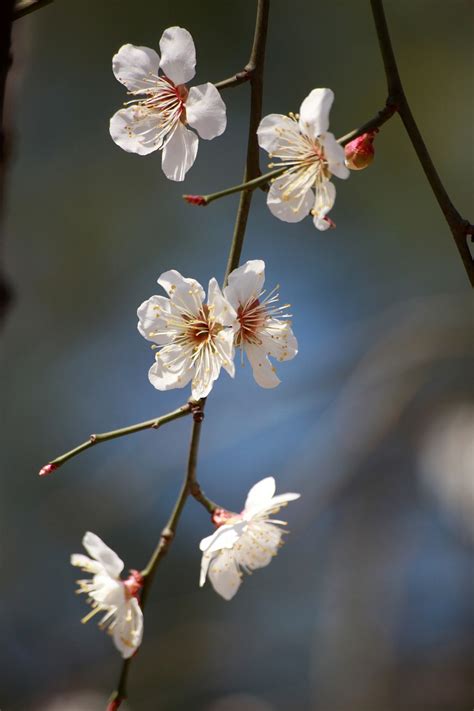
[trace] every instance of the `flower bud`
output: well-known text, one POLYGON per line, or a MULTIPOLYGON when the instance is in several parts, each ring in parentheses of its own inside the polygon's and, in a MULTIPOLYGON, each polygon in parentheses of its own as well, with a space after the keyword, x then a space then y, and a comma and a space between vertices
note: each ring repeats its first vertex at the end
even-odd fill
POLYGON ((39 473, 39 477, 44 477, 50 474, 55 471, 58 467, 58 464, 52 463, 48 463, 48 464, 42 467, 39 473))
POLYGON ((369 166, 372 162, 374 158, 374 148, 373 143, 376 131, 373 131, 363 134, 347 144, 344 149, 346 158, 345 162, 347 167, 353 170, 361 170, 369 166))
POLYGON ((207 202, 205 197, 201 195, 191 195, 185 194, 187 195, 183 195, 184 200, 186 201, 190 204, 199 206, 203 206, 207 205, 207 202))

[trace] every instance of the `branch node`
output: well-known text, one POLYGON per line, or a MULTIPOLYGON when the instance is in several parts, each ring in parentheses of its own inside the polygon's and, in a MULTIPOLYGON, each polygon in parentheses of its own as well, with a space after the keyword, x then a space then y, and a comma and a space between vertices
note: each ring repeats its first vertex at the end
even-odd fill
POLYGON ((174 536, 174 532, 173 530, 169 528, 165 528, 162 532, 160 538, 163 543, 164 546, 168 546, 172 540, 174 536))
POLYGON ((96 443, 98 438, 97 434, 91 434, 89 438, 89 441, 92 443, 90 444, 94 444, 96 443))
POLYGON ((193 417, 193 421, 196 423, 202 423, 205 417, 203 408, 201 403, 197 403, 192 405, 191 409, 193 417))

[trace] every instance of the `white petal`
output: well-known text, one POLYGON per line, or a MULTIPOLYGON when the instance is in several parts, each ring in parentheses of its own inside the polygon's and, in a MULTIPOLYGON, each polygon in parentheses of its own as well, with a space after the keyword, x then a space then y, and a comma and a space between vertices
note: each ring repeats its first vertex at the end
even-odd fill
POLYGON ((127 659, 133 655, 141 643, 143 634, 143 614, 136 598, 131 598, 117 614, 117 620, 113 630, 113 637, 115 645, 120 652, 123 658, 127 659))
MULTIPOLYGON (((262 501, 261 505, 256 505, 244 513, 246 518, 265 515, 269 516, 273 513, 275 513, 283 506, 289 502, 300 498, 300 494, 290 492, 275 496, 266 502, 262 501)), ((271 524, 272 519, 269 519, 271 524)))
POLYGON ((95 533, 87 532, 84 536, 82 542, 83 545, 91 557, 101 563, 107 573, 111 576, 117 578, 120 574, 124 567, 124 563, 113 550, 108 547, 95 533))
POLYGON ((234 560, 233 551, 224 549, 213 558, 209 566, 208 577, 216 592, 226 600, 230 600, 236 593, 241 583, 241 577, 234 560))
POLYGON ((157 389, 161 391, 166 391, 170 389, 185 387, 194 375, 194 368, 190 359, 183 353, 183 349, 179 346, 175 345, 166 346, 157 353, 155 362, 151 367, 148 374, 150 383, 157 389))
POLYGON ((185 278, 176 270, 168 270, 160 275, 157 281, 173 300, 175 300, 194 313, 198 312, 205 298, 205 294, 204 290, 198 281, 192 278, 185 278))
POLYGON ((212 389, 215 382, 219 376, 222 364, 220 356, 213 353, 208 349, 202 351, 202 357, 195 361, 195 371, 192 383, 192 395, 193 399, 198 400, 208 396, 212 389))
POLYGON ((239 541, 244 525, 244 521, 237 524, 225 525, 220 527, 211 535, 201 540, 200 545, 200 550, 204 552, 201 561, 200 580, 200 587, 204 585, 209 566, 214 556, 224 549, 231 549, 239 541))
POLYGON ((164 345, 170 342, 172 338, 171 334, 166 332, 166 318, 170 313, 170 302, 166 297, 155 295, 143 302, 137 310, 137 315, 139 319, 137 328, 140 334, 146 339, 159 345, 164 345))
POLYGON ((241 541, 241 547, 235 551, 235 557, 237 564, 246 570, 250 571, 267 566, 271 561, 278 551, 282 536, 282 531, 271 525, 264 523, 252 523, 248 528, 247 532, 241 541))
POLYGON ((298 352, 298 344, 288 321, 284 321, 280 319, 270 318, 266 321, 265 327, 259 334, 263 347, 267 354, 281 361, 291 360, 298 352))
POLYGON ((219 92, 212 83, 207 83, 199 86, 192 87, 189 92, 186 102, 186 119, 188 124, 197 131, 201 138, 209 140, 221 135, 225 130, 227 121, 226 116, 226 106, 219 92))
POLYGON ((257 384, 264 388, 274 388, 281 382, 276 374, 275 369, 269 360, 264 349, 262 347, 252 344, 245 344, 245 351, 252 367, 253 375, 257 384))
POLYGON ((125 589, 123 583, 120 579, 111 577, 107 574, 99 574, 94 576, 93 584, 95 589, 89 591, 88 596, 105 607, 113 608, 117 608, 124 604, 125 598, 125 589))
POLYGON ((320 137, 320 142, 323 147, 325 157, 328 163, 329 171, 337 177, 343 179, 349 178, 350 171, 345 164, 345 156, 344 149, 337 141, 332 133, 323 133, 320 137))
POLYGON ((158 135, 160 130, 159 121, 155 112, 147 110, 137 105, 133 105, 126 108, 121 109, 114 114, 110 120, 109 132, 115 143, 125 151, 142 155, 147 155, 161 147, 162 142, 158 135))
POLYGON ((270 153, 277 153, 282 150, 286 152, 288 147, 287 140, 290 136, 293 140, 300 141, 300 133, 298 124, 287 116, 279 114, 270 114, 262 119, 257 130, 257 136, 260 147, 270 153))
POLYGON ((239 523, 235 524, 232 524, 220 526, 212 535, 201 540, 200 545, 200 550, 208 554, 215 552, 223 548, 232 548, 238 540, 242 529, 243 523, 239 523))
POLYGON ((333 183, 329 181, 324 181, 323 183, 317 186, 314 206, 313 207, 313 221, 316 228, 323 232, 331 226, 331 222, 325 219, 326 215, 332 208, 334 204, 336 196, 336 189, 333 183))
POLYGON ((327 131, 329 126, 329 114, 334 98, 334 94, 331 89, 323 88, 319 88, 311 91, 301 104, 300 111, 299 125, 301 132, 311 138, 315 138, 322 133, 327 131))
POLYGON ((157 78, 160 59, 159 55, 152 49, 145 47, 135 46, 131 44, 125 44, 119 49, 118 53, 113 56, 112 63, 113 72, 118 81, 125 85, 131 92, 143 92, 149 90, 152 85, 153 80, 157 78))
POLYGON ((196 55, 194 43, 191 35, 186 29, 179 27, 171 27, 166 29, 161 38, 159 43, 161 52, 161 57, 160 68, 166 76, 172 80, 176 86, 189 82, 195 76, 196 55))
POLYGON ((199 140, 196 134, 189 130, 180 122, 176 128, 172 136, 163 148, 162 157, 162 168, 167 178, 176 181, 183 181, 187 172, 192 166, 195 160, 197 153, 199 140))
POLYGON ((222 362, 222 366, 232 378, 235 376, 235 369, 234 358, 235 354, 234 337, 234 330, 229 328, 221 331, 216 340, 216 346, 219 350, 222 362))
POLYGON ((257 483, 249 490, 244 508, 244 515, 247 517, 253 509, 261 507, 268 504, 271 499, 274 495, 276 488, 276 483, 274 477, 270 476, 265 478, 257 483))
POLYGON ((231 272, 228 279, 228 284, 224 289, 224 294, 236 310, 241 305, 245 305, 250 300, 259 298, 265 281, 265 262, 262 260, 249 260, 244 264, 231 272))
POLYGON ((208 305, 213 307, 216 319, 224 326, 232 326, 237 316, 237 315, 233 307, 224 296, 216 279, 212 277, 209 282, 208 291, 208 305))
POLYGON ((313 191, 309 189, 301 196, 286 195, 285 190, 288 179, 284 174, 272 182, 270 189, 267 196, 267 205, 274 216, 283 221, 292 223, 300 221, 306 217, 310 211, 313 205, 314 197, 313 191))
POLYGON ((102 564, 97 561, 90 558, 82 554, 73 554, 70 559, 71 565, 81 568, 83 571, 94 574, 98 574, 104 572, 104 568, 102 564))

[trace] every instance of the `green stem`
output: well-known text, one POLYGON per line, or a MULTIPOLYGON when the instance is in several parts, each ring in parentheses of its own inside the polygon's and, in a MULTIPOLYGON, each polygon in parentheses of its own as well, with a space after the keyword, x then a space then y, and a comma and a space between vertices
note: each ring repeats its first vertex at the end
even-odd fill
POLYGON ((206 206, 216 200, 238 192, 247 191, 252 191, 279 176, 285 171, 285 167, 269 172, 243 183, 208 195, 196 196, 183 195, 183 198, 189 202, 198 204, 204 206, 206 206))
POLYGON ((147 429, 157 429, 165 424, 190 414, 195 404, 191 403, 187 403, 176 410, 156 418, 142 422, 123 428, 104 433, 90 435, 89 439, 78 446, 56 458, 43 468, 42 472, 49 467, 53 471, 70 459, 74 457, 97 444, 110 440, 135 433, 147 429))

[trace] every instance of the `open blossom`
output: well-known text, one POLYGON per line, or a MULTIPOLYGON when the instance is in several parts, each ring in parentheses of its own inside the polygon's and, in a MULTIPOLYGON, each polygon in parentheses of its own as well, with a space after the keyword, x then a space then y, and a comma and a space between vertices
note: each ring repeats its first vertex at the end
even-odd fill
POLYGON ((267 197, 267 203, 270 210, 276 217, 287 222, 299 222, 311 212, 316 229, 325 230, 335 224, 326 216, 335 203, 336 189, 330 180, 333 175, 343 179, 349 177, 349 171, 345 164, 344 150, 337 142, 333 134, 328 132, 329 122, 329 114, 334 98, 333 92, 326 88, 319 88, 311 91, 301 105, 299 114, 286 116, 278 114, 270 114, 262 119, 257 132, 260 146, 268 152, 271 158, 278 158, 281 162, 269 166, 286 168, 283 174, 273 181, 267 197))
POLYGON ((287 524, 283 521, 272 519, 271 515, 277 512, 290 501, 298 499, 300 495, 295 493, 288 493, 275 496, 275 481, 273 477, 267 477, 259 482, 250 489, 242 512, 238 514, 219 509, 213 514, 213 521, 218 527, 215 533, 201 541, 200 549, 203 553, 201 565, 200 586, 204 585, 207 576, 210 580, 216 592, 229 601, 236 593, 242 581, 242 571, 249 573, 254 570, 266 566, 276 554, 281 545, 284 532, 280 527, 287 524))
POLYGON ((149 372, 150 381, 158 391, 184 387, 192 380, 192 397, 197 400, 208 395, 220 373, 222 366, 233 378, 235 371, 234 362, 234 336, 233 327, 236 317, 235 311, 224 297, 215 278, 209 280, 208 299, 204 304, 205 293, 202 287, 196 280, 184 277, 177 271, 171 270, 162 274, 158 281, 170 297, 152 296, 138 308, 138 329, 141 335, 158 347, 154 362, 149 372))
POLYGON ((91 557, 81 554, 71 555, 71 564, 92 575, 91 579, 78 580, 79 593, 85 593, 92 608, 91 612, 82 619, 83 624, 97 614, 103 614, 98 626, 111 633, 115 644, 124 659, 133 655, 141 643, 143 631, 143 615, 137 598, 142 587, 142 577, 138 571, 131 569, 129 578, 125 580, 121 579, 120 574, 124 567, 123 561, 95 534, 88 532, 83 537, 83 545, 91 557))
POLYGON ((226 127, 226 108, 219 92, 213 84, 207 83, 188 89, 186 85, 195 75, 196 54, 193 39, 188 31, 179 27, 171 27, 164 32, 160 40, 161 58, 153 49, 124 44, 113 58, 113 71, 118 81, 125 85, 133 98, 126 107, 115 113, 110 122, 110 133, 114 141, 124 150, 142 155, 146 155, 156 150, 162 150, 162 167, 165 174, 171 180, 182 181, 194 162, 197 154, 199 139, 187 126, 194 128, 202 139, 212 139, 222 134, 226 127))
POLYGON ((297 354, 297 341, 293 334, 287 314, 283 313, 290 305, 277 306, 279 295, 276 287, 265 295, 263 288, 265 277, 265 263, 261 260, 250 260, 229 275, 228 284, 224 289, 224 295, 236 312, 235 337, 235 345, 245 352, 251 364, 255 380, 261 387, 270 388, 277 386, 280 382, 270 361, 269 355, 279 361, 289 360, 297 354))

